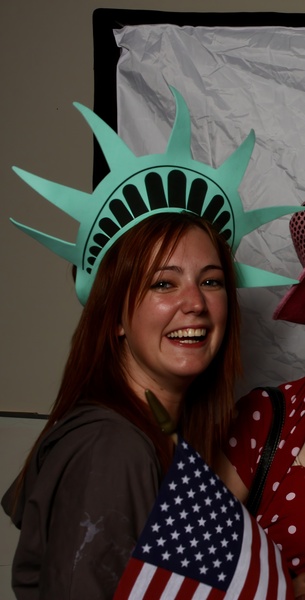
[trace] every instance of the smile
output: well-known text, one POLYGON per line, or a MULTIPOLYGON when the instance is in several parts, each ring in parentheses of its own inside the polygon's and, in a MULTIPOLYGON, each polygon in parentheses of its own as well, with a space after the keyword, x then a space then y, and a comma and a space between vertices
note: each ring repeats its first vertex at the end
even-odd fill
POLYGON ((202 340, 206 335, 206 329, 202 328, 188 328, 186 329, 180 329, 172 332, 167 335, 168 338, 173 339, 179 339, 180 342, 192 344, 190 343, 195 343, 202 340))

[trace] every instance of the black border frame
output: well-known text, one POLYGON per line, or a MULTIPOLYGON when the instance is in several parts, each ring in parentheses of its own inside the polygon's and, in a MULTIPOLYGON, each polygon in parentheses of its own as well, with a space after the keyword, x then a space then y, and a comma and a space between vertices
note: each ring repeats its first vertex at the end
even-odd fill
MULTIPOLYGON (((153 10, 118 9, 98 8, 93 11, 93 48, 94 70, 94 111, 117 132, 116 74, 117 64, 120 55, 120 51, 115 42, 112 30, 129 25, 169 23, 181 26, 186 25, 212 27, 237 27, 258 26, 305 27, 305 13, 251 12, 217 12, 213 13, 201 12, 173 12, 153 10)), ((93 189, 105 176, 110 171, 100 148, 94 138, 93 161, 93 189)))

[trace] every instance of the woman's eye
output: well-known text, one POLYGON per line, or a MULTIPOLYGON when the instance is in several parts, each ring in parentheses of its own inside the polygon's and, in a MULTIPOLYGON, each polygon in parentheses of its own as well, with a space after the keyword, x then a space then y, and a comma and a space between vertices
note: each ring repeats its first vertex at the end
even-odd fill
POLYGON ((152 289, 160 289, 158 290, 168 289, 171 287, 171 283, 168 281, 164 280, 160 280, 151 285, 152 289))
POLYGON ((224 287, 224 281, 218 279, 214 279, 210 278, 212 279, 207 279, 203 281, 202 285, 204 286, 217 288, 224 287))

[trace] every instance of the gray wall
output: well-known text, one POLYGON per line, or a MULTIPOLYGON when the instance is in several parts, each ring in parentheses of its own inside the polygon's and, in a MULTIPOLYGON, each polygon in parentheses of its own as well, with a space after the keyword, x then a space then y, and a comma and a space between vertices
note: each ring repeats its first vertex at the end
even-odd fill
MULTIPOLYGON (((93 102, 93 59, 92 14, 94 9, 100 7, 193 11, 258 11, 305 12, 304 0, 187 0, 132 1, 54 0, 48 3, 37 0, 2 0, 0 7, 1 105, 1 217, 0 221, 1 267, 1 383, 0 410, 48 412, 57 390, 73 330, 80 314, 80 308, 74 292, 69 266, 15 229, 8 221, 10 216, 45 231, 48 223, 48 232, 74 240, 77 227, 43 201, 13 174, 11 166, 16 165, 45 177, 85 191, 91 191, 92 163, 92 139, 90 131, 71 104, 76 99, 92 108, 93 102)), ((17 471, 42 425, 41 421, 1 418, 0 423, 0 497, 17 471)), ((1 511, 0 516, 0 600, 9 600, 13 597, 9 583, 11 562, 18 535, 1 511)))

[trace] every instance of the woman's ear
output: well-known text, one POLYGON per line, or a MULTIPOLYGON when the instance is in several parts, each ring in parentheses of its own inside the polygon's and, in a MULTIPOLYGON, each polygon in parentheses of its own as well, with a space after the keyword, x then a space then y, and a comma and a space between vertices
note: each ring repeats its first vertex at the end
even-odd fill
POLYGON ((121 324, 120 323, 117 327, 117 334, 119 337, 123 337, 125 335, 125 331, 123 325, 121 324))

